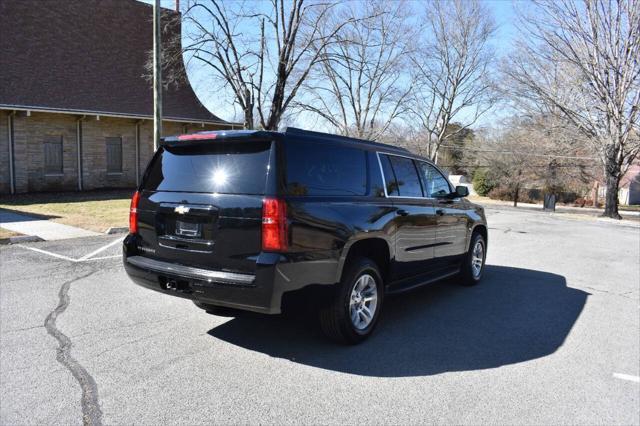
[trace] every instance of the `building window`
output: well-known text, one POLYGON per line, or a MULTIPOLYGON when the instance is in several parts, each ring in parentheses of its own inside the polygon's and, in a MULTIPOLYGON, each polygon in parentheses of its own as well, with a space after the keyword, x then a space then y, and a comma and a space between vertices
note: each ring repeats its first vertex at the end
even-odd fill
POLYGON ((50 137, 44 141, 44 171, 46 175, 59 175, 63 174, 63 151, 62 136, 50 137))
POLYGON ((107 173, 122 173, 122 141, 121 137, 106 137, 106 147, 107 173))

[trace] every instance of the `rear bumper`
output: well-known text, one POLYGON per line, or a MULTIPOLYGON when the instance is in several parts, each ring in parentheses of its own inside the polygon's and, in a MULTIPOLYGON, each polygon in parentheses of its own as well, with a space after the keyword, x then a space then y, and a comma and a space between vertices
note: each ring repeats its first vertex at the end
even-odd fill
POLYGON ((229 273, 222 271, 214 271, 173 264, 139 256, 128 256, 124 255, 124 267, 130 278, 137 284, 149 289, 170 295, 185 298, 204 303, 269 314, 275 314, 280 312, 280 304, 273 303, 272 298, 274 283, 269 268, 260 272, 260 279, 255 275, 229 273))
POLYGON ((204 281, 210 283, 214 282, 227 285, 248 286, 253 286, 255 279, 255 275, 234 273, 221 271, 215 271, 174 264, 140 256, 131 256, 126 258, 126 262, 140 269, 151 271, 165 275, 169 275, 186 279, 200 281, 204 281))
POLYGON ((312 284, 334 284, 337 262, 325 260, 321 261, 295 260, 276 253, 261 253, 256 260, 255 274, 237 273, 192 267, 159 260, 144 256, 137 252, 131 235, 125 239, 123 246, 123 263, 126 272, 135 283, 146 288, 165 294, 180 297, 207 304, 267 314, 277 314, 281 312, 281 303, 283 294, 289 291, 297 290, 312 284))

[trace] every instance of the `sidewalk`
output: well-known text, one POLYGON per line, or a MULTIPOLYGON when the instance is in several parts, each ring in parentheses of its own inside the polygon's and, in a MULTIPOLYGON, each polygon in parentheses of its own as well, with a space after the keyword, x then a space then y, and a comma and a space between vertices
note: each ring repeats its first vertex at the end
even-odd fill
POLYGON ((82 229, 67 225, 61 224, 48 220, 36 217, 0 209, 0 227, 12 231, 25 235, 36 236, 44 240, 56 240, 101 235, 99 233, 82 229))
MULTIPOLYGON (((590 207, 580 207, 556 205, 556 212, 563 213, 563 212, 570 213, 579 213, 595 215, 599 215, 603 213, 603 209, 590 207)), ((513 201, 508 201, 494 200, 486 197, 470 197, 469 201, 487 206, 500 206, 513 207, 513 201)), ((543 204, 523 203, 519 202, 517 208, 536 210, 543 211, 543 204)), ((623 216, 640 217, 640 211, 633 211, 619 210, 619 213, 623 216)))

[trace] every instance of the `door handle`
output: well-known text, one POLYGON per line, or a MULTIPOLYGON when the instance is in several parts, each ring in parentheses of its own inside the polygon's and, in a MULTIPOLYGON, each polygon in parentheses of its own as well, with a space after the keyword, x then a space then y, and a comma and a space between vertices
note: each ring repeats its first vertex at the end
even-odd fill
POLYGON ((401 216, 405 216, 409 215, 409 212, 403 209, 400 209, 396 211, 397 215, 401 216))
POLYGON ((436 209, 435 213, 439 216, 443 216, 445 213, 446 212, 442 209, 436 209))

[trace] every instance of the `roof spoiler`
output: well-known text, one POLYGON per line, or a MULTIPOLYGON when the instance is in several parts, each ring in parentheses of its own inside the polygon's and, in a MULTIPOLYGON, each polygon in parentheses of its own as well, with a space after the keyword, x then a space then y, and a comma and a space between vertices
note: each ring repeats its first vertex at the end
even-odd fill
POLYGON ((169 136, 161 139, 161 145, 176 146, 191 144, 209 143, 215 141, 231 141, 250 140, 254 141, 259 140, 270 140, 281 134, 276 132, 249 130, 221 130, 219 131, 205 131, 196 133, 173 136, 169 136))

